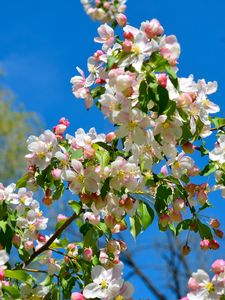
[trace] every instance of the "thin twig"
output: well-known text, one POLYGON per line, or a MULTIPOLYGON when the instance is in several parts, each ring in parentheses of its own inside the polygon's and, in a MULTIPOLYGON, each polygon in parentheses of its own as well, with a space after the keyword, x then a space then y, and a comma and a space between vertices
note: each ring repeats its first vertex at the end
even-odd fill
POLYGON ((36 257, 48 249, 53 242, 57 239, 68 226, 81 214, 82 210, 77 214, 75 213, 62 224, 56 231, 48 240, 44 245, 37 250, 33 252, 33 253, 28 260, 24 262, 24 266, 26 266, 30 264, 36 257))
MULTIPOLYGON (((48 274, 48 272, 44 270, 40 270, 27 268, 24 268, 23 270, 28 272, 35 273, 43 273, 48 274)), ((52 275, 58 278, 59 276, 56 274, 54 274, 52 275)))
POLYGON ((130 253, 128 252, 127 251, 124 255, 127 265, 129 265, 133 270, 134 271, 130 273, 130 276, 133 272, 133 275, 136 274, 139 276, 149 289, 159 300, 166 300, 167 298, 162 294, 160 292, 153 284, 150 280, 142 271, 133 259, 130 253))

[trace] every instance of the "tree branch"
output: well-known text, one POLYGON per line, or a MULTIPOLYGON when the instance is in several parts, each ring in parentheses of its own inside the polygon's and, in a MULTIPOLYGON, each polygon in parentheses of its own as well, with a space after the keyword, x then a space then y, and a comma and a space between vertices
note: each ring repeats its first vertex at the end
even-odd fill
POLYGON ((124 254, 126 262, 133 270, 133 273, 138 275, 146 285, 153 294, 160 300, 166 300, 167 298, 162 294, 160 292, 153 284, 149 279, 141 270, 137 264, 136 264, 131 255, 129 252, 127 252, 124 254))
POLYGON ((47 250, 50 246, 62 233, 80 214, 82 211, 82 210, 77 214, 75 213, 62 224, 56 231, 48 240, 45 244, 36 251, 33 252, 33 253, 28 260, 24 262, 24 266, 26 266, 30 264, 35 258, 43 252, 47 250))

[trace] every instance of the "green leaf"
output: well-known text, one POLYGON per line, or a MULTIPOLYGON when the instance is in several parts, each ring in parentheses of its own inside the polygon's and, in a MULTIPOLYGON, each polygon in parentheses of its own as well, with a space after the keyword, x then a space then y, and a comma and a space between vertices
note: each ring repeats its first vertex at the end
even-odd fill
POLYGON ((212 232, 211 232, 210 228, 206 225, 200 222, 202 221, 198 220, 197 219, 198 230, 201 238, 203 239, 207 239, 212 240, 213 238, 212 232))
POLYGON ((168 106, 169 102, 170 101, 172 101, 169 98, 169 94, 167 90, 167 89, 164 88, 159 85, 157 88, 157 92, 159 96, 159 109, 158 113, 160 114, 164 113, 164 112, 168 106))
POLYGON ((176 235, 179 235, 183 230, 187 230, 191 227, 189 226, 194 222, 190 219, 187 219, 182 221, 177 225, 176 230, 176 235))
POLYGON ((141 224, 142 222, 143 230, 144 230, 150 225, 151 225, 154 219, 154 212, 152 208, 150 206, 143 202, 140 202, 139 205, 138 211, 140 216, 141 224))
POLYGON ((176 73, 171 68, 167 67, 166 70, 170 80, 176 89, 178 88, 178 79, 176 73))
POLYGON ((42 287, 43 286, 47 286, 51 284, 53 279, 53 276, 47 275, 46 276, 43 282, 41 282, 42 287))
POLYGON ((27 181, 29 180, 30 176, 28 173, 26 174, 19 179, 16 183, 16 187, 19 188, 26 187, 27 181))
POLYGON ((95 248, 96 246, 97 240, 98 242, 99 235, 96 229, 92 226, 88 231, 84 237, 84 239, 83 244, 84 242, 84 248, 89 248, 87 247, 95 248))
POLYGON ((206 201, 203 206, 198 209, 198 213, 199 212, 209 207, 213 207, 213 205, 207 201, 206 201))
POLYGON ((104 183, 101 189, 101 196, 103 200, 104 200, 106 196, 110 190, 110 179, 112 178, 108 177, 104 182, 104 183))
POLYGON ((172 194, 171 188, 170 188, 166 185, 160 185, 157 190, 156 196, 155 207, 156 211, 159 213, 161 213, 168 209, 168 205, 171 201, 171 197, 170 197, 172 194))
POLYGON ((112 147, 109 145, 103 142, 97 142, 96 144, 103 148, 109 152, 112 152, 112 147))
POLYGON ((80 149, 73 151, 72 151, 71 155, 71 159, 80 159, 83 155, 83 150, 81 147, 80 149))
POLYGON ((167 66, 169 66, 169 65, 168 61, 161 56, 158 52, 156 52, 151 55, 151 62, 150 64, 153 69, 157 72, 161 72, 165 71, 167 66))
POLYGON ((56 200, 62 197, 64 190, 64 185, 62 182, 56 186, 56 189, 53 194, 53 199, 56 200))
POLYGON ((105 87, 101 86, 99 86, 95 87, 95 88, 91 90, 91 96, 94 98, 92 99, 100 98, 101 95, 105 93, 105 87))
POLYGON ((16 279, 20 281, 25 282, 29 281, 31 277, 26 271, 22 270, 7 270, 6 269, 5 274, 6 277, 16 279))
POLYGON ((165 111, 164 112, 165 116, 166 115, 170 118, 174 113, 176 109, 176 105, 175 101, 171 101, 173 100, 169 101, 168 105, 165 111))
POLYGON ((190 140, 190 138, 191 140, 193 136, 190 130, 190 123, 188 122, 184 122, 182 126, 182 141, 185 142, 190 140))
POLYGON ((207 176, 215 172, 216 171, 216 167, 214 163, 210 162, 210 163, 206 165, 202 171, 200 173, 201 176, 207 176))
POLYGON ((98 229, 99 227, 100 229, 104 234, 107 233, 108 233, 109 229, 108 228, 104 222, 100 222, 98 225, 98 229))
POLYGON ((107 68, 108 70, 112 68, 116 62, 117 61, 117 57, 113 56, 109 56, 107 60, 107 68))
POLYGON ((79 212, 80 213, 81 208, 81 204, 74 200, 70 200, 69 202, 68 200, 68 204, 78 216, 79 212))
POLYGON ((18 287, 14 286, 7 286, 3 284, 2 287, 3 291, 4 291, 12 297, 12 299, 19 299, 20 295, 20 293, 18 289, 18 287))
POLYGON ((0 227, 2 230, 4 234, 6 231, 7 225, 7 221, 0 220, 0 227))
POLYGON ((130 222, 130 231, 134 239, 136 239, 136 238, 141 231, 142 229, 142 225, 139 217, 136 213, 134 216, 129 218, 130 222))
POLYGON ((140 108, 143 112, 147 113, 148 109, 148 104, 150 100, 150 98, 148 96, 148 88, 147 84, 145 80, 144 80, 140 83, 139 92, 139 98, 140 108))
POLYGON ((95 156, 99 163, 102 168, 105 168, 108 164, 110 161, 110 156, 109 152, 100 146, 96 144, 93 144, 93 148, 95 149, 95 156))
POLYGON ((225 118, 214 117, 210 117, 210 120, 216 128, 218 128, 224 126, 225 126, 225 118))
POLYGON ((209 154, 209 151, 202 145, 198 148, 197 148, 200 152, 201 153, 201 157, 202 157, 209 154))

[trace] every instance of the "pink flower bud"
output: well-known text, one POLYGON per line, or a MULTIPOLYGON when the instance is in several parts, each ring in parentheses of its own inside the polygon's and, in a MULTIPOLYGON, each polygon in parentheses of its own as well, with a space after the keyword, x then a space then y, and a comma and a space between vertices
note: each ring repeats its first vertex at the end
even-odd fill
POLYGON ((201 205, 204 205, 208 198, 206 191, 202 190, 200 190, 197 194, 197 196, 198 200, 201 205))
POLYGON ((210 245, 210 241, 207 239, 202 240, 200 242, 200 246, 202 250, 208 250, 210 245))
POLYGON ((19 247, 21 243, 21 239, 19 235, 18 234, 14 234, 12 241, 13 244, 17 247, 19 247))
POLYGON ((222 239, 224 235, 223 231, 219 230, 221 229, 217 229, 214 231, 216 236, 222 239))
POLYGON ((61 214, 58 214, 57 219, 58 222, 63 221, 67 219, 68 219, 65 215, 61 214))
POLYGON ((199 285, 197 281, 195 281, 197 280, 191 277, 188 282, 188 287, 190 290, 194 291, 198 289, 199 289, 200 286, 199 285))
POLYGON ((114 227, 116 225, 116 221, 114 217, 110 215, 107 215, 104 219, 104 221, 107 227, 111 228, 110 229, 114 227))
POLYGON ((179 198, 175 200, 173 204, 174 209, 178 211, 180 210, 184 210, 185 208, 185 201, 181 198, 179 198))
POLYGON ((106 83, 105 79, 99 78, 98 77, 95 81, 96 84, 102 84, 106 83))
POLYGON ((210 223, 211 228, 218 228, 220 225, 220 223, 218 219, 212 219, 211 218, 210 223))
POLYGON ((68 119, 65 119, 65 117, 63 117, 59 120, 59 124, 62 124, 66 126, 67 127, 69 127, 70 123, 68 119))
POLYGON ((122 44, 122 48, 125 53, 130 53, 132 48, 133 43, 129 40, 127 38, 122 44))
POLYGON ((85 248, 83 252, 84 259, 88 261, 90 261, 92 258, 93 254, 93 250, 90 248, 85 248))
POLYGON ((159 222, 162 227, 167 227, 170 221, 170 217, 166 214, 162 214, 159 219, 159 222))
POLYGON ((37 237, 38 241, 42 243, 45 243, 47 241, 45 235, 44 235, 40 233, 39 233, 37 237))
POLYGON ((62 179, 61 178, 61 176, 62 170, 58 168, 54 169, 51 171, 51 173, 52 177, 56 180, 62 179))
POLYGON ((210 249, 216 250, 219 249, 220 246, 217 240, 213 239, 214 240, 211 240, 209 245, 210 249))
POLYGON ((5 276, 5 273, 3 269, 1 267, 0 270, 0 281, 3 281, 5 276))
POLYGON ((164 73, 159 75, 157 80, 158 84, 164 88, 166 88, 167 84, 167 75, 164 73))
POLYGON ((182 249, 182 254, 186 256, 190 253, 191 249, 187 244, 185 244, 182 249))
POLYGON ((111 132, 107 134, 106 137, 106 142, 109 143, 111 143, 114 139, 115 141, 116 136, 115 132, 111 132))
POLYGON ((10 286, 12 284, 8 281, 3 280, 5 281, 1 282, 6 286, 10 286))
POLYGON ((157 19, 153 19, 149 22, 143 22, 141 26, 141 29, 144 31, 148 38, 154 38, 158 36, 163 34, 164 30, 163 28, 157 19))
POLYGON ((165 176, 167 176, 169 173, 166 165, 165 165, 161 168, 160 173, 161 173, 165 176))
POLYGON ((133 40, 134 38, 133 34, 130 32, 124 32, 123 34, 124 38, 129 40, 133 40))
POLYGON ((115 255, 113 261, 114 264, 118 264, 120 261, 119 255, 115 255))
POLYGON ((102 264, 106 264, 108 260, 108 256, 106 252, 103 250, 100 251, 99 259, 102 264))
POLYGON ((84 148, 83 152, 84 158, 90 159, 94 157, 95 153, 95 150, 91 147, 86 147, 88 148, 84 148))
POLYGON ((182 216, 180 212, 181 211, 176 211, 172 209, 171 208, 170 217, 171 221, 175 222, 179 222, 182 221, 182 216))
POLYGON ((191 143, 189 142, 187 142, 183 144, 182 147, 183 151, 188 154, 190 154, 194 153, 196 147, 191 143))
POLYGON ((96 61, 99 61, 100 57, 101 56, 105 53, 101 50, 97 50, 94 54, 94 57, 96 61))
POLYGON ((26 251, 29 251, 33 249, 34 248, 34 244, 33 241, 26 241, 25 243, 25 247, 26 251))
POLYGON ((200 170, 197 166, 195 166, 191 169, 189 169, 187 170, 187 174, 190 178, 190 176, 195 176, 199 174, 200 170))
POLYGON ((124 27, 127 23, 127 19, 126 15, 125 15, 121 13, 122 14, 118 14, 116 17, 116 20, 119 25, 119 26, 124 27))
POLYGON ((119 253, 120 251, 120 245, 118 241, 114 240, 110 240, 107 245, 107 252, 110 252, 116 254, 114 253, 119 253))
POLYGON ((110 7, 110 3, 109 2, 105 2, 103 6, 104 6, 105 9, 109 9, 110 7))
POLYGON ((85 300, 84 296, 80 293, 74 292, 73 294, 72 292, 71 299, 72 300, 85 300))
POLYGON ((63 124, 59 124, 53 128, 54 133, 57 135, 61 135, 66 131, 67 127, 63 124))
POLYGON ((120 249, 122 252, 127 250, 127 246, 125 242, 121 240, 118 240, 118 241, 120 245, 120 249))
POLYGON ((75 244, 71 243, 67 245, 67 248, 71 251, 73 251, 77 249, 77 246, 75 244))
POLYGON ((99 224, 100 220, 100 216, 98 214, 97 217, 94 213, 88 212, 87 211, 84 215, 84 219, 86 220, 86 219, 88 220, 90 224, 95 225, 99 224))
POLYGON ((215 274, 220 274, 218 273, 224 272, 225 268, 225 261, 221 259, 219 259, 215 261, 214 262, 211 266, 212 270, 215 274))

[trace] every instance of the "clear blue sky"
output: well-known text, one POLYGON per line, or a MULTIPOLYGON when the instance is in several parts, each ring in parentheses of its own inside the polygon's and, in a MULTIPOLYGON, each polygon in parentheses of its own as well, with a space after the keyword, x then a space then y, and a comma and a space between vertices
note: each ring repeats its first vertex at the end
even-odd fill
MULTIPOLYGON (((107 131, 112 127, 95 108, 87 113, 82 101, 75 100, 71 92, 70 78, 76 74, 76 65, 86 70, 86 60, 98 46, 92 41, 96 35, 97 23, 90 20, 85 14, 78 0, 20 0, 0 0, 1 13, 0 24, 0 62, 7 73, 5 82, 15 93, 18 100, 24 102, 27 108, 40 114, 45 123, 46 127, 51 128, 62 115, 70 119, 72 131, 80 127, 87 129, 94 126, 100 131, 107 131)), ((146 0, 128 0, 128 19, 131 25, 138 26, 142 21, 156 18, 160 20, 167 34, 175 34, 180 42, 182 51, 179 65, 180 75, 187 76, 194 73, 196 79, 217 80, 219 84, 219 91, 212 99, 222 107, 221 115, 225 118, 225 16, 225 0, 212 1, 208 0, 171 1, 165 0, 158 1, 146 0)), ((149 298, 149 294, 137 280, 138 287, 134 299, 144 299, 149 298)), ((224 209, 223 200, 217 199, 220 203, 218 208, 224 209)), ((151 238, 150 231, 147 238, 151 238)), ((144 262, 140 260, 140 265, 144 262)))

